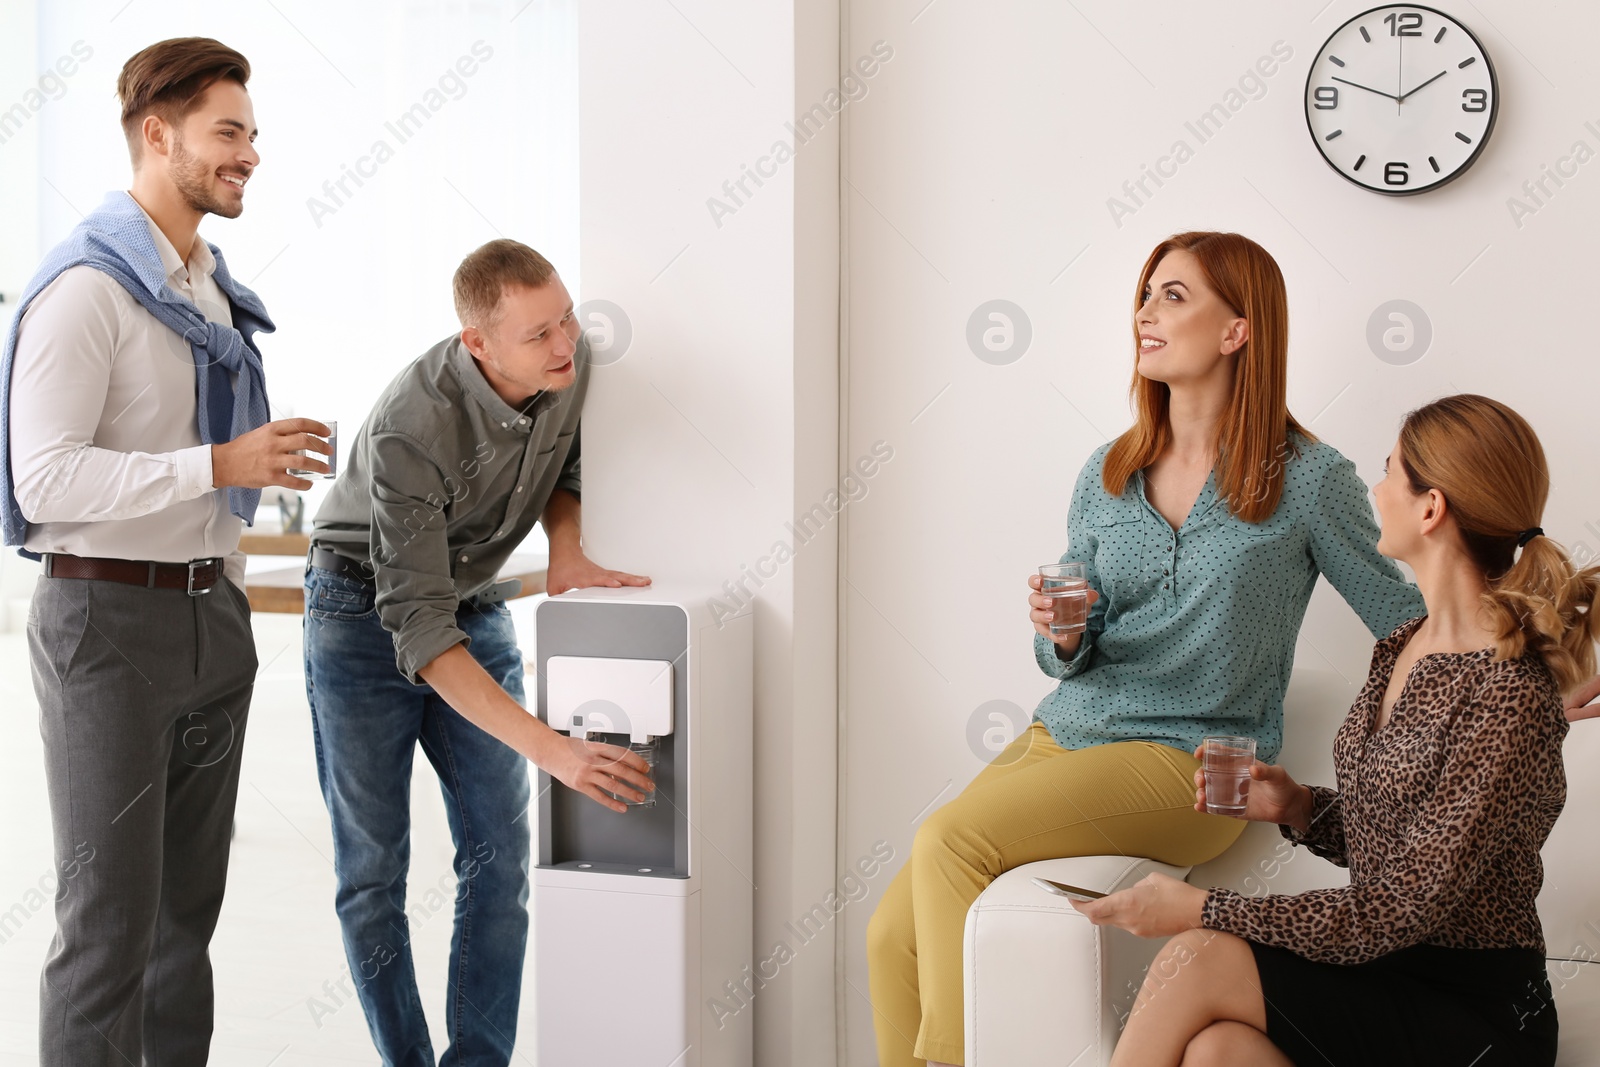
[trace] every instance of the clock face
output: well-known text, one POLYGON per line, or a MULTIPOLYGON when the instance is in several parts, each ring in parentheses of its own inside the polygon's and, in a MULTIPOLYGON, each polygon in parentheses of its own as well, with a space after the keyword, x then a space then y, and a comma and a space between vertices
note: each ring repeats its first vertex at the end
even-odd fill
POLYGON ((1428 7, 1406 4, 1378 7, 1350 19, 1330 36, 1309 68, 1304 103, 1309 131, 1324 159, 1345 178, 1369 190, 1400 196, 1440 187, 1462 173, 1480 154, 1493 128, 1498 106, 1497 82, 1488 56, 1478 39, 1456 19, 1428 7))

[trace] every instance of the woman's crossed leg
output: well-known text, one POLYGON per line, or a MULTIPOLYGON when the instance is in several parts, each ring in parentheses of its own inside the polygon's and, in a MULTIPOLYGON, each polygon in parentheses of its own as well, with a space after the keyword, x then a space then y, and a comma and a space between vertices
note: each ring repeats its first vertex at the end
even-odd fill
POLYGON ((1266 1006, 1251 945, 1239 937, 1213 930, 1193 929, 1173 936, 1151 964, 1112 1058, 1113 1067, 1295 1067, 1267 1036, 1266 1006))

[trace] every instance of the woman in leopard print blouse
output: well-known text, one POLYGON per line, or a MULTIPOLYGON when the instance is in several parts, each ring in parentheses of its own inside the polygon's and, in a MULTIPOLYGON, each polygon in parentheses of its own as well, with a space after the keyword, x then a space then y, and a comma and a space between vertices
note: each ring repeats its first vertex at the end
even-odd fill
MULTIPOLYGON (((1350 869, 1349 887, 1253 897, 1152 875, 1129 889, 1077 907, 1095 923, 1111 923, 1142 936, 1175 935, 1152 966, 1116 1050, 1112 1066, 1211 1065, 1549 1065, 1555 1062, 1557 1029, 1535 899, 1542 883, 1541 848, 1566 798, 1561 745, 1568 727, 1562 699, 1595 671, 1600 566, 1581 571, 1536 527, 1550 487, 1542 448, 1528 424, 1509 408, 1485 397, 1458 394, 1409 413, 1374 494, 1382 522, 1379 552, 1411 564, 1429 610, 1376 644, 1367 681, 1333 742, 1338 789, 1296 785, 1281 768, 1255 763, 1244 818, 1277 823, 1287 839, 1350 869)), ((1203 775, 1196 774, 1197 807, 1203 807, 1203 775)))

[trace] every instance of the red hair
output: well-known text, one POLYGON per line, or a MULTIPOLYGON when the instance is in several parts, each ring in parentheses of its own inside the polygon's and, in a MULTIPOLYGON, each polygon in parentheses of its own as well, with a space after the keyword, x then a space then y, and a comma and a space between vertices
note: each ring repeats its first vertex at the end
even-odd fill
MULTIPOLYGON (((1317 439, 1289 413, 1286 402, 1288 331, 1287 296, 1282 274, 1273 258, 1260 245, 1236 233, 1188 232, 1172 236, 1157 245, 1143 266, 1135 292, 1135 313, 1157 264, 1171 251, 1185 251, 1195 257, 1205 281, 1235 313, 1249 322, 1249 339, 1237 352, 1234 392, 1217 426, 1217 489, 1231 512, 1245 522, 1258 523, 1272 514, 1281 498, 1291 430, 1311 442, 1317 439)), ((1135 368, 1129 391, 1137 422, 1110 447, 1103 466, 1103 484, 1109 493, 1120 496, 1133 473, 1152 464, 1171 442, 1168 384, 1141 376, 1135 368)), ((1138 351, 1138 326, 1133 323, 1134 351, 1138 351)))

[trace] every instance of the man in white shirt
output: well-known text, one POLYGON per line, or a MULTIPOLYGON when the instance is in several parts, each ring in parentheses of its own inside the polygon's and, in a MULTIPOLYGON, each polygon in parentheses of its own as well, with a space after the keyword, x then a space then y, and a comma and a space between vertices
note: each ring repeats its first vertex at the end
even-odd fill
POLYGON ((222 901, 243 739, 256 664, 238 540, 264 486, 311 487, 287 470, 327 471, 298 449, 327 453, 323 425, 304 419, 267 422, 261 361, 249 334, 271 328, 258 299, 236 282, 196 229, 207 213, 237 218, 257 156, 246 58, 214 40, 188 38, 156 44, 129 59, 117 84, 134 172, 131 191, 114 194, 46 259, 8 344, 5 415, 7 540, 45 561, 28 626, 59 875, 57 929, 41 981, 40 1062, 47 1067, 205 1064, 212 1027, 212 978, 207 949, 222 901))

